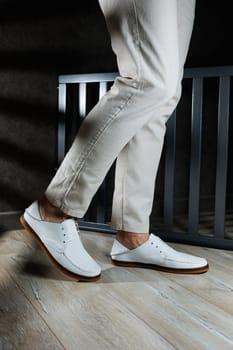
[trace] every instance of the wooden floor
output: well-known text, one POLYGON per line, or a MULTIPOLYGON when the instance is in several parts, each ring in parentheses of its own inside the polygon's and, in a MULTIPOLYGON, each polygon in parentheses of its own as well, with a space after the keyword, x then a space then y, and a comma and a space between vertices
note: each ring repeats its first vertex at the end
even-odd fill
POLYGON ((96 283, 79 283, 70 280, 55 269, 22 230, 2 233, 0 239, 0 350, 20 349, 49 349, 102 350, 106 349, 137 350, 168 350, 172 349, 185 350, 233 350, 233 252, 213 249, 171 244, 180 250, 206 257, 210 265, 209 273, 201 275, 178 275, 142 269, 116 267, 111 265, 109 255, 113 237, 106 234, 82 232, 83 243, 102 267, 102 279, 96 283))

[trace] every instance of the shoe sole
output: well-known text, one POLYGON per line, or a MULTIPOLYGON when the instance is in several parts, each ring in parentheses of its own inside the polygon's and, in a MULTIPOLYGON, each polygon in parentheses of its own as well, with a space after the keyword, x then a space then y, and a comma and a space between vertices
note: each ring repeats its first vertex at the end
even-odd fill
POLYGON ((208 263, 206 266, 198 268, 187 269, 183 269, 171 268, 166 267, 153 264, 140 263, 136 262, 126 262, 118 261, 111 259, 113 265, 125 267, 132 267, 141 268, 152 269, 160 271, 165 272, 180 274, 201 274, 207 272, 209 268, 209 267, 208 263))
POLYGON ((94 282, 100 279, 101 275, 102 274, 93 277, 89 277, 76 274, 69 271, 63 267, 55 260, 46 247, 37 235, 30 226, 25 220, 23 214, 20 218, 20 222, 23 227, 28 234, 36 241, 44 253, 50 261, 54 265, 63 273, 67 276, 78 281, 87 282, 94 282))

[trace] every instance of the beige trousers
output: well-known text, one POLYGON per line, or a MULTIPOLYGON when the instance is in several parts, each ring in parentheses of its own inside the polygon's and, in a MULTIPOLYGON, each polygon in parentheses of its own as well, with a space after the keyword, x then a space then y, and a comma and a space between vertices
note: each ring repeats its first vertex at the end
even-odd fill
POLYGON ((156 175, 163 145, 166 122, 178 103, 181 93, 181 83, 184 65, 192 32, 195 9, 195 0, 99 0, 111 38, 112 46, 117 58, 119 74, 112 87, 97 104, 86 117, 68 153, 48 187, 46 193, 48 199, 67 214, 78 217, 83 217, 93 197, 115 159, 117 158, 115 185, 112 213, 112 227, 118 230, 137 232, 149 232, 149 219, 152 208, 156 175))

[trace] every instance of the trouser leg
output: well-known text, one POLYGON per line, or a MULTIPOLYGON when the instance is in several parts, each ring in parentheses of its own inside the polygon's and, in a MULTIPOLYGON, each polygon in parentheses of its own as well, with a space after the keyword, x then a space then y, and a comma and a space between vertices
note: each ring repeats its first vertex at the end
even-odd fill
POLYGON ((113 199, 112 220, 112 227, 118 230, 133 232, 149 232, 149 219, 153 204, 155 181, 161 155, 166 127, 166 122, 176 105, 180 97, 181 91, 181 82, 183 74, 183 68, 187 53, 192 32, 195 7, 195 1, 177 0, 177 15, 179 51, 180 75, 176 95, 167 104, 166 110, 170 113, 165 115, 163 110, 157 110, 151 120, 141 128, 131 140, 127 144, 119 154, 116 164, 115 187, 113 199))
POLYGON ((83 217, 93 197, 113 162, 125 146, 137 133, 144 126, 156 115, 159 121, 163 116, 172 113, 168 102, 174 97, 179 79, 179 48, 177 15, 178 11, 177 0, 148 0, 144 2, 140 0, 99 0, 107 22, 112 42, 112 46, 116 54, 120 75, 116 80, 111 89, 90 112, 84 121, 70 149, 52 181, 48 187, 46 194, 50 202, 68 214, 74 216, 83 217))

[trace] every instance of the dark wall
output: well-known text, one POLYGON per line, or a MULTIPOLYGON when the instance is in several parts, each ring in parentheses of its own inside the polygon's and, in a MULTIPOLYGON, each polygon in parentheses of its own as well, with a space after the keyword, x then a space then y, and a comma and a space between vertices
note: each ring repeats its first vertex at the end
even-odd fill
POLYGON ((86 72, 115 69, 113 56, 110 49, 104 20, 97 1, 90 1, 80 7, 80 1, 56 1, 53 7, 48 7, 49 1, 14 1, 9 0, 0 2, 0 156, 0 212, 20 210, 28 203, 42 193, 53 173, 56 165, 57 89, 57 77, 59 73, 86 72))
MULTIPOLYGON (((56 1, 0 0, 0 172, 0 213, 4 213, 21 210, 35 198, 42 194, 54 172, 56 165, 57 89, 57 76, 61 73, 76 73, 116 71, 116 65, 115 58, 111 50, 110 43, 103 16, 99 8, 97 0, 81 1, 76 0, 56 1)), ((191 44, 186 66, 208 66, 233 64, 233 54, 230 46, 232 39, 230 2, 222 1, 220 9, 219 1, 199 0, 197 4, 195 25, 191 44)))
POLYGON ((226 0, 221 1, 213 0, 214 1, 208 0, 203 1, 201 0, 197 0, 196 4, 196 15, 194 29, 187 61, 187 66, 204 66, 227 65, 232 65, 233 61, 232 38, 232 16, 231 3, 226 0))

